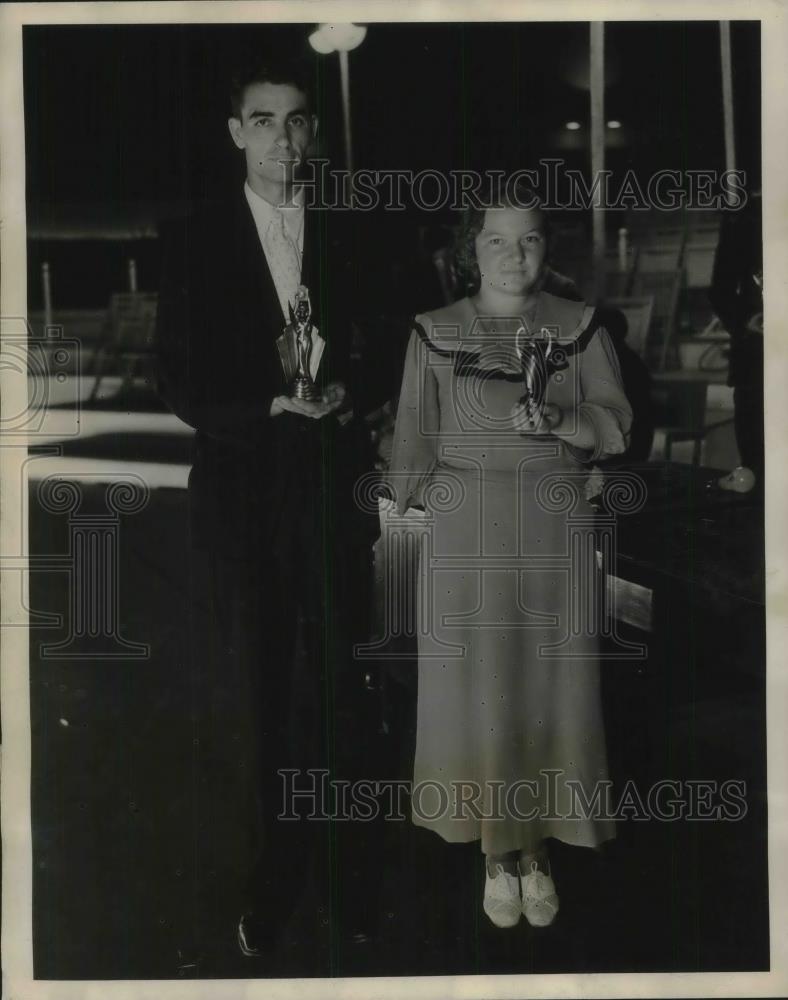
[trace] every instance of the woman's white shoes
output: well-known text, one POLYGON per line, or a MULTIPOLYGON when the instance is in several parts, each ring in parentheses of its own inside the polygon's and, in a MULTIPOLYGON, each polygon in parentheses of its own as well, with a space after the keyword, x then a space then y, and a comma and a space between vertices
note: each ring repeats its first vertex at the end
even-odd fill
POLYGON ((505 871, 502 864, 495 864, 494 869, 494 875, 490 874, 489 868, 486 864, 486 880, 484 893, 483 908, 492 923, 501 928, 507 928, 515 926, 519 921, 521 913, 520 885, 518 877, 505 871))
POLYGON ((522 898, 522 911, 530 925, 536 927, 544 927, 551 924, 558 912, 559 904, 556 888, 551 876, 539 870, 536 861, 531 861, 529 874, 520 875, 522 898))
POLYGON ((558 913, 559 903, 556 888, 551 876, 539 870, 537 861, 531 861, 529 873, 517 876, 506 872, 501 864, 494 865, 494 875, 486 866, 486 878, 483 907, 491 922, 502 929, 515 926, 523 913, 530 926, 543 927, 551 925, 558 913))

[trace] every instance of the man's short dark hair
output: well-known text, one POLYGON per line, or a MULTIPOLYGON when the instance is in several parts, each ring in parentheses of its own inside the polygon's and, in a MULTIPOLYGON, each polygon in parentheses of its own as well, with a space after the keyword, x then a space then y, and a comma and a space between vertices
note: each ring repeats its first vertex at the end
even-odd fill
POLYGON ((310 77, 306 63, 293 59, 281 59, 274 57, 261 58, 247 62, 233 74, 230 89, 230 104, 232 117, 240 120, 243 102, 247 88, 255 84, 265 83, 278 84, 288 84, 300 90, 307 97, 307 104, 311 109, 312 101, 312 91, 310 77))

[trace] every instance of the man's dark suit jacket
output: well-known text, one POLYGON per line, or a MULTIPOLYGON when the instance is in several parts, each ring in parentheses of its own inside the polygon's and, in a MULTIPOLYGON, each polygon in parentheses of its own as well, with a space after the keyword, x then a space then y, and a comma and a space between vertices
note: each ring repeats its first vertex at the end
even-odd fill
MULTIPOLYGON (((317 420, 286 412, 274 417, 268 415, 273 397, 289 393, 275 342, 286 325, 251 212, 240 183, 237 192, 223 203, 204 208, 163 235, 163 262, 157 322, 158 389, 170 408, 197 432, 189 485, 193 544, 230 555, 257 559, 276 546, 287 546, 304 507, 300 499, 307 493, 320 496, 323 525, 335 540, 369 542, 377 535, 377 518, 360 512, 353 501, 353 482, 367 468, 367 439, 363 423, 355 419, 342 428, 333 415, 317 420)), ((310 292, 314 321, 326 343, 316 378, 318 385, 349 380, 350 319, 348 281, 352 271, 332 230, 332 220, 326 211, 306 207, 302 280, 310 292)))

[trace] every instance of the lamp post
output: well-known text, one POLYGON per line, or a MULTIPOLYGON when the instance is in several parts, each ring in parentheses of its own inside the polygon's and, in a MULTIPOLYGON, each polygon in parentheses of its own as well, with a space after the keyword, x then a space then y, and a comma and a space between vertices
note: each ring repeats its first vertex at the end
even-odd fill
POLYGON ((360 45, 366 34, 367 28, 354 24, 335 24, 328 23, 320 25, 309 37, 310 44, 315 51, 322 54, 337 52, 339 59, 342 100, 344 141, 346 166, 351 175, 354 169, 353 160, 352 143, 348 52, 360 45))
POLYGON ((733 102, 732 64, 731 49, 730 21, 720 20, 720 43, 721 59, 724 136, 726 171, 734 171, 736 162, 733 102))
POLYGON ((590 26, 590 78, 591 144, 591 184, 597 187, 597 193, 593 207, 593 248, 595 297, 599 299, 605 294, 605 214, 603 200, 603 184, 605 161, 605 127, 604 104, 605 79, 604 22, 592 22, 590 26))

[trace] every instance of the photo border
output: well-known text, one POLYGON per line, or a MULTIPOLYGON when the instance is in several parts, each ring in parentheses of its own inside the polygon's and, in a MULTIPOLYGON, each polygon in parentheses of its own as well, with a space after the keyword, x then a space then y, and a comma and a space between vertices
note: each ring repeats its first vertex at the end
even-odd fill
MULTIPOLYGON (((788 725, 788 672, 782 666, 788 644, 788 592, 785 514, 788 478, 785 430, 788 425, 788 187, 784 174, 788 160, 788 74, 784 73, 788 43, 788 9, 784 0, 703 2, 603 0, 592 2, 529 0, 526 17, 522 1, 470 2, 459 0, 336 2, 207 2, 3 4, 0 10, 0 251, 2 261, 1 316, 27 316, 25 161, 22 65, 22 27, 29 24, 312 23, 317 15, 325 22, 509 21, 738 20, 762 21, 763 223, 766 336, 765 392, 767 469, 766 515, 767 715, 771 972, 754 973, 588 974, 449 976, 336 979, 127 980, 47 981, 32 979, 32 868, 30 802, 30 712, 28 635, 26 627, 3 628, 0 637, 2 677, 2 840, 3 850, 2 957, 4 994, 14 1000, 37 1000, 42 997, 174 1000, 178 998, 303 997, 448 997, 683 997, 782 996, 788 992, 788 725)), ((0 553, 21 553, 21 526, 27 515, 24 441, 3 447, 0 459, 0 553)), ((4 345, 0 352, 0 405, 3 413, 23 411, 27 397, 27 373, 5 366, 4 345)), ((27 596, 15 573, 3 573, 0 582, 2 625, 25 626, 27 596)), ((746 920, 746 901, 730 900, 746 920)))

